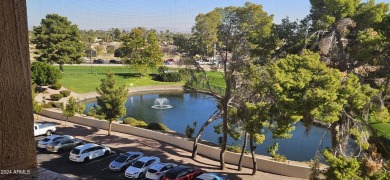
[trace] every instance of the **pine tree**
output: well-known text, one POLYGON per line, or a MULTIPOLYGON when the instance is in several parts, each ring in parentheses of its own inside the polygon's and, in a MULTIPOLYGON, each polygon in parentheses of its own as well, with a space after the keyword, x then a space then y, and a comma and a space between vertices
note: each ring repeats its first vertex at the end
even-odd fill
POLYGON ((60 70, 63 71, 62 66, 63 64, 68 63, 72 64, 75 63, 81 63, 82 61, 83 52, 85 45, 81 41, 80 31, 76 25, 71 23, 68 19, 57 14, 48 14, 41 22, 39 26, 33 28, 34 35, 32 38, 32 43, 36 45, 37 53, 38 54, 37 61, 45 62, 50 63, 58 63, 60 66, 60 70))
POLYGON ((111 135, 111 126, 112 121, 116 121, 120 117, 124 115, 125 115, 126 111, 125 104, 128 91, 125 87, 126 86, 118 86, 113 73, 109 69, 106 74, 106 78, 102 79, 101 78, 101 83, 99 86, 96 90, 99 95, 97 98, 97 102, 99 107, 99 113, 101 113, 105 119, 109 122, 108 135, 111 135))

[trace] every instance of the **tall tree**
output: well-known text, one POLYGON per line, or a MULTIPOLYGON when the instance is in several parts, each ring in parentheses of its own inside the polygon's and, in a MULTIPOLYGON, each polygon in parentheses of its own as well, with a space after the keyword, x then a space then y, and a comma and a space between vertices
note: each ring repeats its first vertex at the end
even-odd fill
POLYGON ((221 21, 222 14, 220 13, 223 9, 217 8, 216 9, 208 13, 204 14, 200 14, 195 18, 195 22, 196 22, 193 28, 192 27, 192 32, 194 36, 194 39, 197 45, 198 52, 202 55, 208 55, 212 52, 213 48, 212 48, 214 44, 218 41, 217 37, 217 33, 219 24, 221 21))
POLYGON ((97 103, 99 107, 99 113, 101 113, 105 119, 109 122, 108 135, 111 135, 111 126, 112 121, 115 121, 122 116, 125 115, 126 111, 125 104, 128 91, 125 87, 126 86, 118 86, 113 73, 109 69, 106 74, 106 78, 105 78, 101 80, 101 84, 97 88, 96 90, 99 96, 97 98, 97 103))
POLYGON ((81 63, 84 61, 80 58, 83 56, 84 45, 81 40, 80 31, 77 26, 71 23, 68 19, 57 14, 49 14, 41 21, 40 26, 33 27, 34 35, 32 41, 36 46, 38 56, 37 61, 45 62, 50 63, 58 63, 60 66, 60 70, 63 71, 62 65, 69 62, 70 64, 77 63, 81 63))
POLYGON ((123 42, 121 46, 118 51, 122 52, 120 55, 124 62, 128 62, 128 65, 142 71, 157 67, 157 66, 162 64, 163 61, 162 58, 163 55, 160 49, 157 36, 154 30, 150 30, 148 31, 144 29, 140 28, 132 29, 130 33, 123 36, 121 40, 123 42))
POLYGON ((68 100, 66 105, 64 109, 63 108, 63 113, 66 118, 65 125, 66 127, 69 117, 71 117, 75 116, 75 115, 78 110, 78 106, 75 98, 74 97, 70 97, 68 100))
MULTIPOLYGON (((224 155, 226 148, 226 144, 229 127, 229 110, 236 108, 239 95, 246 92, 245 86, 241 86, 242 80, 242 74, 253 61, 250 62, 251 52, 258 47, 255 42, 269 35, 272 25, 272 16, 268 16, 262 9, 262 5, 257 5, 250 3, 246 3, 244 7, 227 7, 223 9, 219 8, 208 14, 213 14, 218 13, 221 19, 216 24, 216 29, 210 29, 210 32, 214 32, 217 38, 217 49, 222 57, 223 63, 223 72, 225 85, 223 89, 219 89, 211 86, 209 78, 203 69, 198 64, 194 64, 197 68, 198 72, 192 72, 191 79, 186 85, 196 89, 204 89, 210 92, 218 102, 218 111, 205 122, 206 126, 217 117, 221 116, 222 120, 222 130, 223 136, 220 157, 221 170, 225 168, 224 155), (228 54, 232 54, 232 58, 228 58, 228 54)), ((199 39, 204 43, 208 44, 210 39, 212 39, 208 33, 199 33, 199 39)), ((193 156, 195 159, 196 153, 197 141, 194 142, 193 156)), ((199 29, 198 24, 193 29, 199 29)), ((198 132, 197 138, 201 137, 198 132)), ((198 18, 203 18, 201 14, 198 18)))

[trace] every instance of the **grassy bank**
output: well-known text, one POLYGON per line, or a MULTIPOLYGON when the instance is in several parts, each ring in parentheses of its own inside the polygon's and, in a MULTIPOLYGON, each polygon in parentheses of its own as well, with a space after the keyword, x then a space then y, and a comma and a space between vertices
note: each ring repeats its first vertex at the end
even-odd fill
MULTIPOLYGON (((63 78, 60 81, 63 85, 66 88, 77 93, 86 93, 95 91, 99 84, 101 79, 105 77, 105 73, 109 68, 115 74, 117 82, 121 85, 125 85, 127 88, 131 84, 136 87, 137 86, 167 85, 178 84, 183 84, 186 82, 163 82, 156 80, 150 75, 139 76, 139 72, 134 69, 129 68, 125 66, 64 66, 63 78)), ((218 72, 207 72, 211 79, 211 83, 215 86, 220 87, 224 87, 224 82, 223 78, 222 73, 218 72)), ((153 69, 147 74, 157 74, 157 69, 153 69)))

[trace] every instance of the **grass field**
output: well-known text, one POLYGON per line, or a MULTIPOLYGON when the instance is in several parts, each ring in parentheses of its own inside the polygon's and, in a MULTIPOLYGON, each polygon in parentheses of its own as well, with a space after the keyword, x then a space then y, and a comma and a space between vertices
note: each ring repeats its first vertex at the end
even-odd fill
MULTIPOLYGON (((183 84, 186 82, 163 82, 156 80, 155 81, 151 75, 147 75, 140 77, 138 72, 133 69, 129 68, 125 66, 64 66, 63 78, 60 81, 64 87, 68 89, 77 93, 86 93, 95 91, 99 85, 101 79, 105 78, 105 72, 109 69, 116 75, 116 79, 119 85, 124 85, 128 88, 132 83, 134 87, 135 86, 165 85, 176 84, 183 84)), ((224 83, 221 72, 207 72, 210 78, 213 85, 219 87, 223 87, 224 83)), ((157 74, 157 69, 153 69, 148 73, 152 73, 157 74)))

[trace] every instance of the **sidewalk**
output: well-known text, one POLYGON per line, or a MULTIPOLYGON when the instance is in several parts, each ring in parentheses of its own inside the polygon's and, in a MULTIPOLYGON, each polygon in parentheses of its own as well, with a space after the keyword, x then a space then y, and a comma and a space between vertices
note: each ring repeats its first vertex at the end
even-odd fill
MULTIPOLYGON (((214 172, 222 172, 219 168, 219 161, 212 160, 198 155, 197 160, 191 160, 191 152, 187 151, 175 146, 162 142, 154 140, 122 133, 115 132, 111 132, 111 136, 107 136, 107 131, 100 129, 67 122, 67 127, 64 126, 65 122, 63 122, 61 126, 59 120, 41 116, 41 119, 46 122, 51 122, 57 125, 57 133, 71 135, 84 140, 106 145, 112 148, 117 148, 124 151, 142 151, 149 156, 158 156, 163 161, 171 162, 200 168, 205 171, 214 172)), ((274 180, 295 179, 299 179, 277 175, 259 171, 258 170, 255 176, 251 175, 252 170, 247 168, 243 168, 243 171, 237 171, 237 166, 233 165, 227 164, 226 169, 223 173, 228 175, 231 180, 239 179, 252 180, 274 180)))

